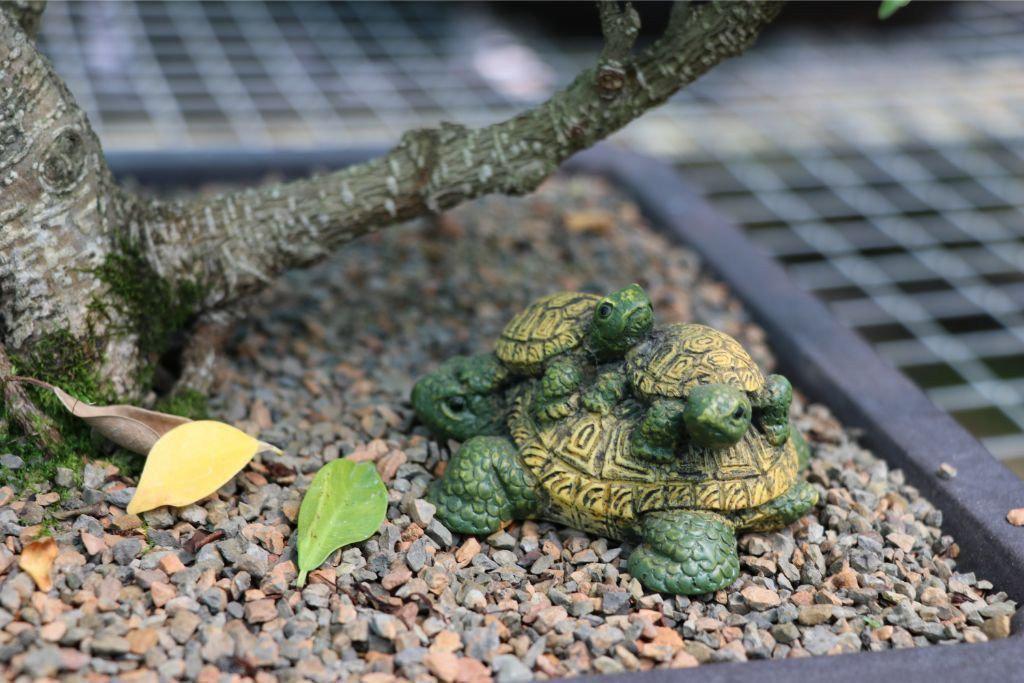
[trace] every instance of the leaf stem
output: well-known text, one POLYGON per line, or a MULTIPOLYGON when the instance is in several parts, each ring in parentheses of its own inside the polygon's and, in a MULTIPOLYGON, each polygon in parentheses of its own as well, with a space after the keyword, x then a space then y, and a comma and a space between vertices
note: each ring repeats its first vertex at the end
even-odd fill
POLYGON ((27 383, 51 390, 51 391, 55 389, 54 385, 38 379, 25 376, 15 375, 9 375, 5 376, 0 376, 0 381, 6 382, 27 383))

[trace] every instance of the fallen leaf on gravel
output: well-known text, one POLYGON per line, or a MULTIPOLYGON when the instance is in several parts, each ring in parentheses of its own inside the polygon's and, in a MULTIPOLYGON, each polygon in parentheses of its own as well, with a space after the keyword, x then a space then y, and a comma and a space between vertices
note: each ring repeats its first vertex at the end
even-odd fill
POLYGON ((47 389, 52 392, 68 411, 88 424, 100 434, 117 445, 136 453, 146 455, 161 436, 179 425, 190 422, 189 418, 144 409, 128 405, 96 406, 88 404, 69 394, 57 386, 31 378, 21 377, 10 377, 12 381, 26 382, 47 389))
POLYGON ((225 536, 224 530, 218 530, 208 533, 202 530, 197 530, 183 545, 184 549, 193 555, 197 553, 199 549, 212 542, 219 540, 225 536))
POLYGON ((1024 526, 1024 507, 1010 510, 1007 514, 1007 521, 1012 525, 1020 527, 1020 526, 1024 526))
POLYGON ((150 451, 135 494, 127 508, 128 514, 136 514, 166 505, 182 507, 208 496, 225 484, 247 464, 258 451, 269 449, 277 449, 254 438, 234 427, 220 422, 204 420, 182 424, 163 435, 150 451))
POLYGON ((595 209, 593 210, 583 210, 567 212, 564 216, 564 222, 567 229, 572 232, 581 233, 607 234, 614 229, 615 221, 614 216, 608 211, 595 209))
POLYGON ((46 592, 52 588, 51 569, 58 552, 57 544, 51 536, 25 545, 19 559, 19 567, 31 576, 40 590, 46 592))
POLYGON ((296 584, 300 587, 304 585, 307 574, 321 565, 332 552, 345 545, 364 540, 377 531, 385 516, 387 508, 387 491, 373 463, 367 462, 357 463, 347 459, 339 459, 328 463, 318 471, 304 497, 299 511, 297 548, 299 573, 296 584))

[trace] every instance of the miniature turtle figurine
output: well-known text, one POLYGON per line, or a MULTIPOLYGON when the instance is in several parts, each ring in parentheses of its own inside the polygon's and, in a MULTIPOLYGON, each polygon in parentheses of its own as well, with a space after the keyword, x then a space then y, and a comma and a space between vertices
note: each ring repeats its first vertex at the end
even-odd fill
POLYGON ((671 460, 653 462, 636 457, 629 445, 630 435, 641 418, 643 407, 632 399, 623 400, 606 413, 579 410, 559 420, 538 420, 529 406, 538 387, 527 385, 516 397, 508 422, 510 437, 480 436, 468 440, 452 457, 442 477, 430 487, 427 498, 437 506, 437 516, 449 529, 465 534, 491 534, 507 521, 525 518, 544 518, 616 539, 641 541, 628 559, 629 572, 652 590, 689 595, 715 591, 732 583, 739 574, 736 531, 764 531, 779 528, 803 516, 817 501, 816 490, 798 477, 801 455, 793 438, 776 447, 755 429, 749 429, 735 445, 718 448, 702 447, 689 440, 671 460))
MULTIPOLYGON (((438 437, 463 441, 476 436, 509 436, 508 420, 517 397, 539 382, 535 378, 513 382, 509 380, 508 373, 492 352, 472 356, 455 356, 444 361, 438 369, 420 379, 413 388, 412 397, 413 409, 420 420, 438 437)), ((810 445, 797 428, 790 430, 790 438, 797 450, 801 471, 807 468, 811 457, 810 445)), ((634 431, 643 423, 638 421, 634 431)))
POLYGON ((651 406, 633 434, 632 445, 638 455, 653 461, 672 460, 680 438, 687 437, 698 445, 709 447, 727 447, 739 442, 752 422, 772 445, 783 445, 790 436, 789 410, 792 399, 792 387, 785 377, 775 374, 765 377, 751 357, 736 340, 726 334, 704 325, 687 323, 670 325, 658 330, 628 352, 626 359, 626 373, 635 395, 651 406))
MULTIPOLYGON (((539 380, 527 378, 518 382, 510 380, 506 370, 493 354, 482 354, 475 356, 456 356, 446 361, 439 367, 416 382, 411 395, 411 401, 418 419, 440 438, 465 441, 475 436, 509 436, 508 419, 516 397, 535 386, 539 380)), ((805 469, 810 460, 810 450, 806 441, 796 428, 789 430, 790 438, 799 455, 800 469, 805 469)), ((646 423, 638 419, 632 438, 636 438, 635 431, 646 423)), ((620 375, 624 371, 620 362, 620 375)))
POLYGON ((509 373, 493 354, 481 354, 474 356, 455 356, 446 361, 434 371, 418 380, 412 390, 411 401, 417 416, 435 435, 448 439, 464 441, 474 436, 507 434, 507 418, 511 408, 511 400, 507 393, 509 389, 509 373))
MULTIPOLYGON (((495 355, 515 377, 542 377, 534 405, 539 418, 557 419, 570 413, 575 407, 574 400, 583 381, 585 369, 605 362, 622 358, 626 351, 646 337, 653 327, 653 312, 650 300, 640 285, 632 284, 603 298, 590 294, 575 292, 556 293, 537 300, 512 319, 505 327, 496 343, 495 355)), ((603 412, 619 399, 625 387, 625 378, 621 372, 609 371, 600 374, 580 399, 588 409, 603 412)))

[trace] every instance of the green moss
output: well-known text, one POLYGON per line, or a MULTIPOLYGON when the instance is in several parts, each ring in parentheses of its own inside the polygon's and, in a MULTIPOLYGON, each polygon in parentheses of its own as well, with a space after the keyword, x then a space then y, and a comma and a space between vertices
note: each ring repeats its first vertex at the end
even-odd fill
POLYGON ((206 419, 209 415, 208 398, 203 394, 190 388, 173 393, 158 400, 155 407, 158 411, 175 414, 195 420, 206 419))
POLYGON ((206 289, 192 281, 173 282, 161 277, 153 268, 138 246, 123 240, 116 251, 107 256, 104 262, 92 272, 108 287, 104 298, 93 301, 90 307, 94 315, 104 317, 111 331, 137 336, 139 349, 145 358, 139 384, 147 385, 151 382, 154 365, 189 325, 199 309, 206 289))
MULTIPOLYGON (((45 481, 52 481, 58 467, 65 467, 79 474, 87 454, 96 452, 98 440, 84 423, 70 415, 50 391, 35 386, 27 386, 30 397, 43 413, 53 419, 64 442, 50 454, 43 452, 38 443, 22 434, 12 424, 0 437, 0 450, 18 455, 26 464, 18 470, 0 470, 0 482, 20 488, 32 488, 45 481)), ((99 351, 94 343, 76 338, 67 331, 60 331, 41 338, 33 344, 29 354, 10 358, 15 374, 29 376, 59 386, 75 397, 90 403, 106 403, 114 398, 113 391, 97 372, 99 351)), ((0 404, 0 418, 6 418, 6 407, 0 404)))

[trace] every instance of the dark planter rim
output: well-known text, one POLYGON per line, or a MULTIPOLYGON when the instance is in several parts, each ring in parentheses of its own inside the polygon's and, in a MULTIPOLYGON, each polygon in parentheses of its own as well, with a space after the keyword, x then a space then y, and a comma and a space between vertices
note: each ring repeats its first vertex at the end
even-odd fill
MULTIPOLYGON (((1024 483, 1007 470, 952 418, 931 403, 917 387, 879 357, 865 341, 837 321, 820 301, 795 285, 776 262, 752 243, 731 221, 711 207, 667 163, 604 144, 575 156, 563 167, 566 172, 594 174, 608 178, 636 201, 654 227, 701 255, 704 265, 722 279, 766 332, 781 369, 810 398, 828 405, 845 426, 863 430, 862 442, 892 466, 903 469, 908 480, 943 513, 943 531, 953 535, 961 549, 958 568, 976 572, 1019 603, 1024 602, 1024 529, 1012 527, 1004 518, 1009 509, 1024 506, 1024 483), (945 462, 959 470, 954 479, 940 479, 935 472, 945 462)), ((572 681, 651 683, 683 681, 689 683, 826 681, 857 683, 888 678, 903 683, 963 680, 1008 681, 1024 677, 1024 610, 1017 610, 1009 638, 981 644, 961 644, 783 660, 754 660, 684 669, 579 677, 572 681)), ((180 186, 212 181, 246 181, 274 172, 288 178, 317 168, 333 169, 361 161, 384 151, 378 148, 305 152, 220 151, 110 154, 107 159, 116 174, 135 178, 144 185, 180 186)))

